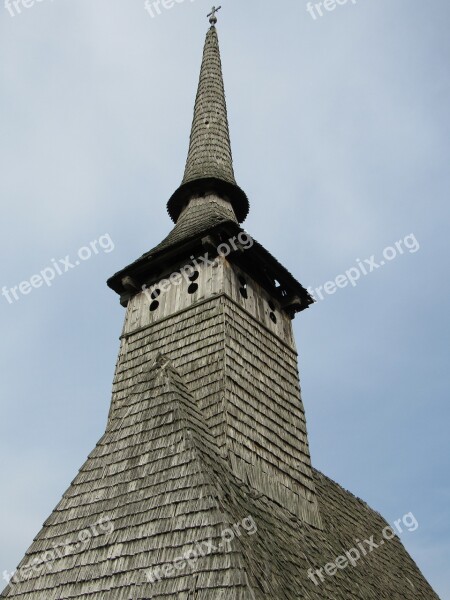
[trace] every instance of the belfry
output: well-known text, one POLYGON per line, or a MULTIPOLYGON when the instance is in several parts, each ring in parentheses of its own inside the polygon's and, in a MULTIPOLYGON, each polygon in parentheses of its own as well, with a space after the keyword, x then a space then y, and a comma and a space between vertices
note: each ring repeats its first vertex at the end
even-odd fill
POLYGON ((168 201, 168 212, 175 226, 161 243, 107 280, 109 287, 118 294, 126 312, 106 430, 26 554, 1 598, 24 600, 376 600, 433 600, 437 597, 395 534, 381 538, 390 528, 379 514, 312 467, 291 320, 314 302, 304 286, 241 226, 249 211, 248 197, 237 183, 234 172, 216 21, 218 8, 213 7, 205 43, 184 179, 168 201), (374 551, 354 558, 355 543, 372 537, 382 541, 374 551))

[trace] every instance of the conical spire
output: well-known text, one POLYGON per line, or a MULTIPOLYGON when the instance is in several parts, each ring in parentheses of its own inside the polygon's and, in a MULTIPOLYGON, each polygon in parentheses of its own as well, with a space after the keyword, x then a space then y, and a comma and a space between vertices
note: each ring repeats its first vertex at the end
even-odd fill
POLYGON ((183 180, 181 185, 168 202, 168 210, 171 217, 176 222, 182 210, 192 196, 214 191, 229 200, 240 223, 246 218, 249 208, 248 200, 245 194, 236 183, 234 175, 222 70, 217 30, 213 24, 207 33, 195 106, 188 156, 183 180))

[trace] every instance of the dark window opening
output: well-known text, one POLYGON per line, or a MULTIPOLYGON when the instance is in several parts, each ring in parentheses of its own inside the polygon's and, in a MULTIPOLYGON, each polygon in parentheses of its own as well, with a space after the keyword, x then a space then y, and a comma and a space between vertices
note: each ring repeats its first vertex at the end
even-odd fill
POLYGON ((156 300, 154 300, 150 305, 150 311, 153 312, 159 307, 159 302, 156 300))
POLYGON ((188 292, 189 294, 193 294, 197 291, 199 286, 198 285, 197 283, 191 283, 189 287, 188 288, 188 292))
POLYGON ((241 285, 241 286, 239 289, 239 291, 241 295, 244 299, 247 299, 248 297, 247 285, 247 281, 243 276, 239 276, 238 278, 241 285))
POLYGON ((194 272, 190 277, 189 275, 189 280, 192 282, 196 281, 198 279, 199 275, 199 271, 194 271, 194 272))
POLYGON ((161 292, 159 289, 155 289, 151 294, 151 298, 154 300, 160 296, 161 292))
POLYGON ((272 311, 269 316, 272 321, 272 322, 276 324, 277 322, 277 318, 276 316, 272 311))

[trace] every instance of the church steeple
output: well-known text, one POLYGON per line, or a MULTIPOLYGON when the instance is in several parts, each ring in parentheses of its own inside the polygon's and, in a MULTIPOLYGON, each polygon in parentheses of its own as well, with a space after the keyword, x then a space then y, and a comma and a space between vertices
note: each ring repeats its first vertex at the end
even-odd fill
MULTIPOLYGON (((165 274, 170 275, 192 260, 194 255, 217 257, 220 249, 228 240, 247 234, 240 225, 245 219, 249 210, 249 203, 246 195, 236 182, 234 173, 220 51, 216 28, 218 8, 214 7, 208 17, 211 25, 206 35, 187 158, 183 180, 180 186, 168 201, 168 212, 176 224, 163 241, 140 258, 111 277, 107 284, 120 295, 121 302, 125 307, 135 295, 155 284, 165 274)), ((314 302, 304 287, 262 246, 253 240, 251 248, 244 251, 242 244, 231 247, 228 259, 257 282, 272 297, 280 303, 280 307, 290 319, 314 302)))
POLYGON ((234 174, 222 69, 218 37, 215 25, 217 19, 215 14, 218 9, 214 9, 210 16, 211 26, 206 36, 199 82, 196 99, 188 154, 183 181, 168 202, 168 211, 172 219, 177 222, 179 215, 192 197, 210 192, 214 192, 230 202, 239 222, 245 221, 249 208, 247 196, 236 183, 234 174))
POLYGON ((291 319, 313 302, 307 291, 272 255, 237 224, 248 212, 248 201, 234 179, 217 35, 214 27, 217 9, 213 9, 205 48, 186 171, 182 184, 168 204, 176 225, 159 245, 108 279, 108 285, 117 292, 126 311, 114 381, 110 413, 106 430, 27 552, 0 600, 23 600, 188 599, 206 600, 299 600, 399 598, 406 600, 439 600, 380 515, 312 468, 297 364, 298 360, 291 319), (376 553, 353 569, 361 555, 346 551, 372 532, 387 532, 376 553))

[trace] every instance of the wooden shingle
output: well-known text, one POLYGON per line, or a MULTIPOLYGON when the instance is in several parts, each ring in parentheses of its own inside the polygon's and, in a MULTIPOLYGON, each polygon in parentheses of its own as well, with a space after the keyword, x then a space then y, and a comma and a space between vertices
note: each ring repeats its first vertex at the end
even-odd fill
POLYGON ((317 583, 309 575, 372 536, 379 541, 387 524, 376 511, 312 468, 291 318, 312 302, 304 287, 257 242, 245 251, 238 247, 226 257, 214 251, 214 244, 245 232, 238 226, 248 211, 248 200, 234 179, 217 33, 214 26, 207 33, 186 170, 182 185, 169 202, 169 212, 177 224, 162 243, 107 281, 127 306, 113 386, 111 406, 105 433, 34 540, 13 579, 0 598, 28 600, 439 600, 397 538, 382 543, 374 552, 317 583), (152 308, 143 284, 161 285, 161 280, 187 263, 195 264, 195 276, 154 295, 152 308), (200 261, 206 247, 213 261, 200 261), (232 531, 234 539, 225 544, 225 533, 232 531), (206 544, 208 552, 198 552, 199 544, 206 544))

